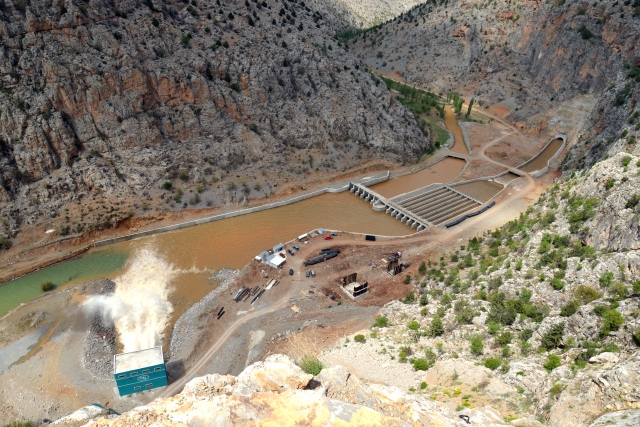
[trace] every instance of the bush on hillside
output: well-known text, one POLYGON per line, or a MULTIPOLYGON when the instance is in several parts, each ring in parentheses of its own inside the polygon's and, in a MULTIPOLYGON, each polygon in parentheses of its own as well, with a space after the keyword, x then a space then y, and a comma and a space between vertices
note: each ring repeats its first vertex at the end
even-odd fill
POLYGON ((565 324, 562 322, 552 326, 542 337, 541 342, 541 347, 547 350, 558 348, 562 345, 565 324))
POLYGON ((299 360, 298 365, 305 373, 315 376, 319 374, 323 368, 322 362, 315 356, 310 355, 306 354, 308 355, 303 355, 301 359, 299 360))
POLYGON ((374 324, 375 327, 387 327, 388 325, 388 318, 385 316, 381 315, 381 316, 376 317, 374 324))
POLYGON ((584 304, 587 304, 601 297, 600 293, 594 289, 588 286, 580 285, 574 291, 574 297, 578 300, 584 304))
POLYGON ((493 370, 497 369, 501 365, 501 361, 499 359, 495 358, 489 358, 485 360, 484 365, 487 368, 493 370))
POLYGON ((547 358, 547 360, 543 365, 544 368, 549 372, 558 367, 561 366, 561 362, 560 357, 554 354, 549 354, 547 358))
POLYGON ((618 330, 620 326, 624 323, 624 319, 622 315, 617 310, 613 309, 604 312, 602 316, 602 321, 603 323, 600 332, 602 335, 606 335, 612 331, 618 330))
POLYGON ((578 302, 576 301, 572 301, 562 307, 561 309, 560 316, 565 317, 569 317, 576 313, 580 306, 578 302))

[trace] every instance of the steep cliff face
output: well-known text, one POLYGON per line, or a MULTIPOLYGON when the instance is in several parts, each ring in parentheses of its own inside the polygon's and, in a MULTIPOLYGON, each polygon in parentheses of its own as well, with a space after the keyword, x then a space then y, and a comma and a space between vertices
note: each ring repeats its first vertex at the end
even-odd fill
POLYGON ((355 48, 370 66, 386 73, 397 72, 396 76, 439 92, 460 91, 467 100, 473 97, 478 104, 532 132, 568 133, 571 143, 577 142, 581 153, 572 155, 576 166, 584 166, 602 157, 602 142, 617 134, 637 102, 636 79, 629 77, 637 68, 640 57, 639 31, 640 3, 630 1, 620 2, 573 1, 551 2, 472 2, 463 0, 441 5, 426 2, 378 29, 372 30, 355 39, 355 48), (587 159, 579 163, 583 152, 594 143, 599 149, 592 149, 587 159))
POLYGON ((392 101, 385 87, 364 70, 364 66, 333 41, 334 28, 322 13, 300 2, 278 1, 111 1, 79 0, 67 1, 31 0, 0 4, 0 199, 3 216, 29 218, 27 222, 96 191, 125 196, 185 171, 201 179, 220 171, 237 172, 282 166, 290 153, 321 155, 314 167, 329 171, 378 154, 402 163, 425 151, 429 145, 404 107, 392 101))

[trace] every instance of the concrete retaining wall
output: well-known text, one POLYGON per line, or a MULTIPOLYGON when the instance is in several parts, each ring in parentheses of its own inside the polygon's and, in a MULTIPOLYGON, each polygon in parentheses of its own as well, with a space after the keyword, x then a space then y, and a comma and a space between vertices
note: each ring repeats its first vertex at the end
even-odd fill
MULTIPOLYGON (((348 190, 350 185, 346 184, 339 187, 329 187, 306 194, 290 198, 286 200, 226 213, 216 215, 159 228, 140 232, 132 234, 99 241, 93 244, 94 247, 100 247, 108 245, 132 240, 166 232, 173 231, 193 226, 221 220, 274 208, 288 205, 313 197, 326 193, 340 193, 348 190)), ((362 185, 374 185, 389 179, 390 173, 388 170, 383 176, 367 179, 362 181, 362 185)))

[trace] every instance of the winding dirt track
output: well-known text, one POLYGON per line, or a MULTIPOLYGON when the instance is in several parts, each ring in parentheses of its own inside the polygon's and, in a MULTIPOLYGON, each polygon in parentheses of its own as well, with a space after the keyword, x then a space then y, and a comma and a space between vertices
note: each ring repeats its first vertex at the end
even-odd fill
MULTIPOLYGON (((519 134, 519 130, 497 117, 481 111, 474 109, 477 113, 499 122, 513 131, 487 143, 480 152, 462 156, 466 158, 478 158, 510 170, 518 171, 526 181, 526 184, 517 190, 511 187, 513 194, 502 195, 499 199, 500 203, 500 209, 492 211, 492 215, 475 217, 467 220, 453 230, 432 230, 428 233, 419 233, 408 237, 372 242, 348 238, 340 241, 341 246, 345 245, 372 246, 383 246, 400 243, 408 246, 404 253, 410 257, 429 251, 441 246, 443 250, 447 247, 455 245, 462 239, 471 237, 484 230, 500 226, 511 219, 517 217, 526 205, 518 202, 525 202, 526 197, 536 197, 546 188, 539 183, 529 174, 494 160, 485 155, 486 149, 499 142, 510 135, 519 134), (410 245, 415 247, 408 249, 410 245)), ((212 357, 240 327, 249 321, 275 312, 286 307, 290 296, 298 292, 293 288, 282 296, 279 303, 244 315, 231 324, 226 330, 200 358, 197 362, 186 371, 184 375, 165 388, 159 397, 168 397, 179 393, 187 382, 199 375, 199 371, 205 367, 212 357)), ((302 262, 302 251, 295 263, 294 268, 298 267, 302 262)), ((309 245, 304 252, 310 252, 318 245, 309 245)), ((442 152, 447 153, 448 149, 442 152)))

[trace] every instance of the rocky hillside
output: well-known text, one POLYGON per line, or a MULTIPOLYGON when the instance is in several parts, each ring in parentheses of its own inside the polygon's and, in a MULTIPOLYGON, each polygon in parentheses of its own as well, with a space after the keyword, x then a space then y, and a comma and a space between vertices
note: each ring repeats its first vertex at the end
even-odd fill
POLYGON ((308 3, 317 7, 321 10, 326 8, 338 22, 342 22, 344 26, 343 30, 369 28, 392 19, 403 13, 408 11, 415 6, 425 2, 425 0, 368 0, 364 1, 358 0, 309 0, 308 3))
POLYGON ((366 367, 356 368, 354 374, 380 377, 384 383, 423 393, 460 411, 491 404, 499 418, 537 420, 548 426, 588 426, 605 412, 640 409, 640 259, 637 253, 640 237, 638 226, 640 203, 640 158, 620 153, 614 157, 598 163, 588 173, 578 173, 561 181, 545 193, 536 205, 503 227, 467 241, 453 252, 426 261, 405 282, 410 283, 405 299, 386 305, 372 329, 349 338, 345 343, 320 356, 338 362, 359 358, 382 368, 379 374, 371 374, 366 367))
POLYGON ((418 6, 389 23, 365 32, 350 42, 351 49, 357 51, 368 65, 385 73, 397 72, 396 77, 440 92, 459 91, 468 101, 471 97, 480 105, 531 132, 547 131, 551 133, 563 132, 570 135, 570 142, 578 144, 568 161, 572 167, 586 167, 601 158, 620 131, 640 98, 637 87, 640 76, 640 46, 639 42, 640 1, 606 2, 575 0, 546 2, 476 1, 456 0, 448 2, 428 2, 418 6))
MULTIPOLYGON (((45 0, 3 2, 0 7, 0 189, 0 233, 15 235, 21 227, 36 222, 41 216, 54 217, 68 203, 80 203, 91 195, 117 199, 119 205, 130 199, 151 206, 163 184, 180 178, 200 191, 232 173, 241 179, 249 175, 258 181, 257 172, 276 173, 280 179, 347 167, 378 155, 397 162, 411 161, 430 147, 407 110, 392 99, 385 86, 366 72, 362 63, 351 56, 334 41, 335 28, 321 9, 314 9, 302 2, 285 0, 245 1, 71 0, 56 2, 45 0)), ((239 189, 243 198, 267 196, 277 181, 239 189)), ((194 196, 192 206, 205 206, 206 199, 194 196)), ((70 231, 93 225, 77 223, 70 231)), ((127 209, 135 212, 142 209, 138 203, 127 209)), ((209 206, 221 203, 215 199, 207 201, 209 206)))

